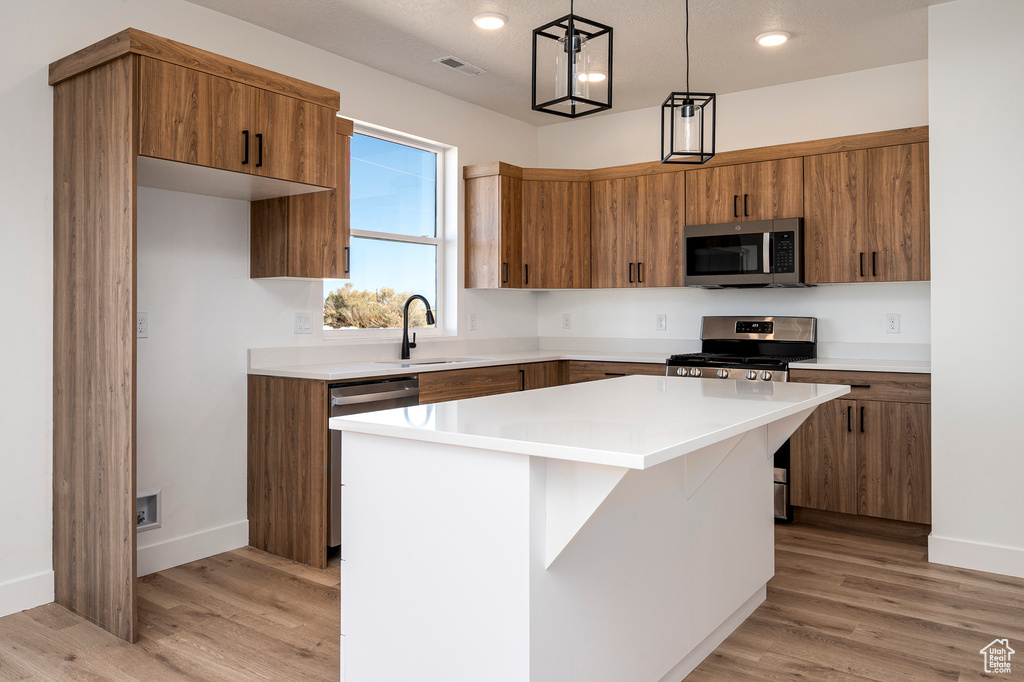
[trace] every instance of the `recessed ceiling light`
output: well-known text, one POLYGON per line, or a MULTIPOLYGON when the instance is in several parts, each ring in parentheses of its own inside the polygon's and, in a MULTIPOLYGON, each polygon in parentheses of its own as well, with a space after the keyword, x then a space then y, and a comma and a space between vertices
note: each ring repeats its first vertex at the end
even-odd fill
POLYGON ((495 13, 482 13, 474 17, 473 21, 478 27, 489 30, 494 30, 503 27, 507 21, 507 17, 501 14, 495 13))
POLYGON ((756 40, 761 46, 771 47, 781 45, 789 40, 791 34, 781 31, 773 31, 757 36, 756 40))

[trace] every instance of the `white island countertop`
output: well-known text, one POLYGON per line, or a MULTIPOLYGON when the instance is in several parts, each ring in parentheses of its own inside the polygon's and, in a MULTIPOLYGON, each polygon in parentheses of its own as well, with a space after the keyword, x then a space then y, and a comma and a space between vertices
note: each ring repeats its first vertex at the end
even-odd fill
POLYGON ((329 419, 332 429, 420 441, 636 469, 645 469, 788 417, 803 419, 806 411, 849 392, 849 386, 771 382, 752 384, 746 382, 651 376, 629 376, 607 380, 375 412, 329 419))

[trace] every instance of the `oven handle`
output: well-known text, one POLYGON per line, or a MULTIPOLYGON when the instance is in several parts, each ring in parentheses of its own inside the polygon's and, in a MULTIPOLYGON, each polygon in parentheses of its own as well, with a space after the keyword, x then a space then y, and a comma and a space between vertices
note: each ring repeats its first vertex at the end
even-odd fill
POLYGON ((770 252, 772 236, 772 232, 763 232, 763 274, 771 274, 770 263, 770 252))

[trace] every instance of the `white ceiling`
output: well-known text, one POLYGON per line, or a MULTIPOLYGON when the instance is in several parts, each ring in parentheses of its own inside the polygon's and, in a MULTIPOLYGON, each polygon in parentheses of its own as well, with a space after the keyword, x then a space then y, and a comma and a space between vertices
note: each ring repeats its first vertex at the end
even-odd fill
MULTIPOLYGON (((567 119, 530 110, 532 29, 569 13, 569 0, 189 0, 194 3, 227 14, 394 75, 536 125, 559 123, 567 119), (483 12, 499 12, 509 17, 505 28, 487 32, 474 26, 471 17, 483 12), (487 71, 483 75, 467 76, 432 61, 451 54, 487 71)), ((949 0, 690 0, 691 90, 728 93, 923 59, 927 58, 927 7, 949 0), (790 42, 780 48, 766 49, 754 43, 755 35, 779 29, 793 34, 790 42)), ((685 90, 684 0, 575 0, 575 14, 614 27, 614 69, 613 113, 660 105, 671 90, 685 90)))

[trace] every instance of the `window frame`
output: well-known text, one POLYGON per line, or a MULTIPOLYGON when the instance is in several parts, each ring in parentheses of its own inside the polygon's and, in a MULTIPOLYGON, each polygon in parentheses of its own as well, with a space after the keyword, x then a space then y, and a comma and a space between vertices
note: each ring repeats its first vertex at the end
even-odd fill
MULTIPOLYGON (((381 127, 359 122, 354 122, 354 133, 371 137, 429 152, 435 154, 435 237, 427 237, 406 235, 368 230, 350 229, 350 247, 352 238, 362 238, 393 242, 435 246, 435 299, 431 303, 435 318, 434 328, 413 328, 419 337, 437 337, 445 335, 445 291, 446 287, 445 258, 446 243, 445 166, 451 146, 381 127)), ((352 329, 333 329, 324 327, 323 338, 329 340, 401 339, 402 328, 352 329)), ((334 281, 348 282, 352 279, 334 281)))

